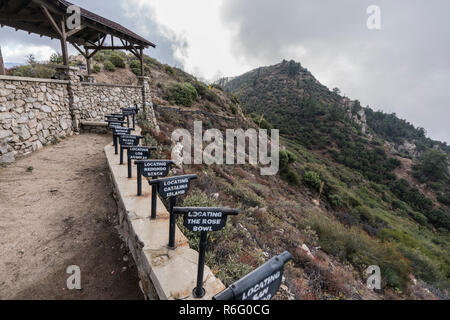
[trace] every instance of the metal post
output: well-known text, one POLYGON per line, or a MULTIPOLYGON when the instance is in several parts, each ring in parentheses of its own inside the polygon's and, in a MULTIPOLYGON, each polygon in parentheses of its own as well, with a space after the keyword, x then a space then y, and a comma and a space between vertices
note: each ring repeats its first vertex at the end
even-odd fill
POLYGON ((152 200, 151 215, 151 219, 156 219, 157 215, 157 185, 153 185, 151 186, 152 190, 152 200))
POLYGON ((124 151, 122 150, 124 150, 122 145, 120 145, 120 165, 123 165, 123 155, 124 151))
POLYGON ((137 179, 138 185, 138 197, 142 196, 142 179, 141 166, 143 166, 144 165, 139 163, 137 164, 138 170, 137 175, 138 181, 137 179))
POLYGON ((86 63, 88 75, 91 75, 91 62, 89 56, 89 49, 85 49, 85 53, 86 63))
POLYGON ((197 287, 194 289, 193 294, 195 298, 202 298, 205 294, 206 292, 203 287, 204 269, 205 263, 205 259, 207 244, 207 236, 208 236, 207 232, 203 231, 200 236, 199 251, 198 271, 197 276, 197 287))
POLYGON ((170 215, 170 220, 169 239, 169 248, 171 249, 175 249, 175 243, 176 223, 176 216, 173 211, 173 209, 176 205, 176 197, 171 197, 170 200, 170 211, 169 209, 170 215))
POLYGON ((120 138, 116 135, 113 136, 114 141, 115 153, 115 155, 118 155, 119 139, 120 138))
POLYGON ((133 127, 133 131, 136 127, 136 125, 135 114, 133 114, 132 117, 133 127))
POLYGON ((127 114, 127 127, 130 128, 129 114, 128 116, 127 114))
POLYGON ((129 179, 132 178, 132 165, 130 157, 130 149, 127 149, 127 159, 128 173, 128 177, 129 179))

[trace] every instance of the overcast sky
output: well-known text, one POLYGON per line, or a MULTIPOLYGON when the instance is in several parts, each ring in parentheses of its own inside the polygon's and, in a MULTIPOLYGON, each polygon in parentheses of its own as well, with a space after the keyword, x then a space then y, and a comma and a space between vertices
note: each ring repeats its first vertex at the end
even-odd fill
MULTIPOLYGON (((425 1, 421 0, 282 0, 101 0, 73 0, 72 2, 120 23, 157 44, 157 49, 149 49, 146 53, 166 63, 180 67, 203 79, 214 80, 221 76, 235 76, 260 66, 278 63, 283 59, 293 59, 300 62, 314 74, 318 80, 330 88, 337 87, 346 95, 353 99, 358 99, 365 105, 388 112, 396 112, 398 116, 426 129, 431 138, 450 142, 450 97, 448 93, 450 82, 450 0, 425 1), (370 5, 377 5, 381 10, 381 30, 369 30, 366 23, 369 16, 367 9, 370 5)), ((24 62, 26 55, 32 53, 43 61, 55 50, 59 50, 60 43, 6 28, 0 29, 0 42, 6 62, 24 62)))

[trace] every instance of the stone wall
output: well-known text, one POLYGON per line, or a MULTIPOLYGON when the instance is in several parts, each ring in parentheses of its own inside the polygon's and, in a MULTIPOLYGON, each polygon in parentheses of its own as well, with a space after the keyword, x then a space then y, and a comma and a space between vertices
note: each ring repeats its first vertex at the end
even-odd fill
POLYGON ((97 122, 103 121, 105 115, 113 113, 120 113, 122 108, 138 104, 139 108, 145 112, 148 121, 158 130, 148 83, 149 79, 145 77, 138 77, 138 86, 122 85, 108 85, 89 82, 82 82, 76 68, 56 66, 56 76, 57 80, 0 76, 0 163, 14 162, 15 158, 26 155, 41 148, 45 145, 79 131, 82 121, 97 122))
POLYGON ((38 150, 45 145, 54 141, 58 138, 65 137, 72 134, 72 122, 69 110, 69 100, 67 88, 68 81, 0 76, 0 162, 12 162, 16 157, 25 155, 38 150))
POLYGON ((143 104, 142 86, 110 85, 82 82, 81 85, 81 89, 78 93, 79 102, 78 103, 81 114, 81 119, 91 121, 103 121, 105 115, 113 113, 120 113, 122 108, 130 107, 136 104, 141 107, 143 104))

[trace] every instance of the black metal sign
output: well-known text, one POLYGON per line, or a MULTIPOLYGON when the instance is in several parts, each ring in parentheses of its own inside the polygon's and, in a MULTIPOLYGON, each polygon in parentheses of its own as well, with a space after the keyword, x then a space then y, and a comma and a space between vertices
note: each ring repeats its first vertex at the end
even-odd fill
POLYGON ((135 115, 136 113, 136 109, 134 108, 122 108, 122 114, 125 116, 131 115, 135 115))
MULTIPOLYGON (((169 174, 170 166, 175 163, 170 160, 139 160, 135 162, 137 166, 137 196, 142 196, 142 177, 151 178, 158 178, 165 177, 169 174)), ((152 197, 151 218, 156 220, 157 200, 157 184, 152 187, 152 197)))
POLYGON ((127 117, 127 124, 128 128, 130 125, 129 121, 129 117, 132 116, 132 120, 133 126, 134 129, 136 124, 135 117, 136 113, 137 113, 135 108, 122 108, 122 114, 127 117))
POLYGON ((143 138, 142 136, 132 135, 121 135, 120 137, 119 135, 120 151, 120 163, 122 166, 123 162, 123 153, 124 147, 129 146, 138 146, 140 142, 143 138))
POLYGON ((135 160, 146 160, 150 158, 150 150, 154 150, 158 149, 156 147, 134 146, 123 146, 122 148, 127 150, 127 158, 128 174, 128 178, 132 178, 132 161, 135 160))
POLYGON ((134 147, 129 147, 128 150, 128 159, 131 160, 144 160, 149 158, 150 156, 150 150, 154 150, 157 148, 155 147, 144 147, 136 146, 134 147))
POLYGON ((114 127, 116 128, 113 128, 113 144, 115 148, 115 153, 117 156, 118 152, 118 148, 119 144, 118 137, 121 136, 126 135, 130 135, 132 130, 131 128, 118 127, 114 127))
POLYGON ((146 161, 139 161, 135 162, 140 166, 140 172, 142 176, 149 178, 154 178, 165 177, 169 174, 170 166, 170 165, 174 164, 174 162, 170 160, 148 160, 146 161))
POLYGON ((123 127, 125 126, 123 125, 127 122, 115 120, 106 120, 106 121, 108 124, 108 128, 110 129, 114 129, 120 127, 118 128, 123 127))
POLYGON ((124 121, 124 116, 122 115, 109 115, 105 116, 106 121, 120 121, 118 122, 124 121))
POLYGON ((216 300, 268 300, 272 299, 278 290, 281 284, 284 270, 284 265, 293 258, 290 253, 286 251, 280 255, 271 259, 267 263, 236 282, 222 292, 216 295, 213 299, 216 300))
POLYGON ((152 189, 157 189, 154 187, 158 187, 158 191, 161 196, 166 199, 169 198, 170 200, 170 206, 169 210, 170 214, 169 233, 169 248, 175 249, 175 240, 176 220, 176 216, 173 211, 176 204, 176 200, 178 196, 184 195, 189 191, 190 185, 191 180, 198 179, 197 175, 188 175, 165 178, 152 180, 148 180, 148 182, 152 187, 152 189))
POLYGON ((116 127, 118 128, 114 128, 113 134, 117 136, 122 135, 129 135, 131 134, 132 128, 116 127))
POLYGON ((159 183, 159 193, 164 199, 181 196, 186 194, 190 187, 190 182, 193 177, 187 176, 181 176, 177 177, 173 177, 164 179, 159 183))
POLYGON ((141 139, 143 139, 143 137, 142 136, 130 135, 123 135, 119 137, 119 142, 121 146, 135 146, 139 145, 141 139))
POLYGON ((225 227, 227 221, 228 215, 237 215, 239 211, 235 209, 221 208, 175 208, 174 211, 175 213, 184 215, 184 226, 189 230, 195 232, 212 232, 219 231, 225 227))
POLYGON ((220 208, 173 208, 173 214, 184 214, 184 226, 189 230, 195 232, 200 232, 199 255, 198 265, 197 284, 193 291, 194 298, 202 298, 206 292, 203 287, 205 261, 207 244, 207 236, 208 232, 218 231, 224 228, 226 224, 228 215, 238 215, 238 209, 220 208))

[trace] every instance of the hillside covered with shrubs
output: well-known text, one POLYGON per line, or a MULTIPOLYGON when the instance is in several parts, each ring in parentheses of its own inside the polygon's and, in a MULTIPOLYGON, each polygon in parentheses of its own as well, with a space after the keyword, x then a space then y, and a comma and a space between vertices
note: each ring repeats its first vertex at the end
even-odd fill
MULTIPOLYGON (((360 111, 357 104, 354 114, 348 111, 336 92, 330 92, 318 83, 311 83, 312 96, 302 95, 295 100, 303 107, 295 110, 279 101, 279 108, 259 110, 250 102, 260 99, 240 90, 226 92, 218 85, 205 84, 179 69, 148 60, 149 76, 151 80, 156 116, 162 131, 158 132, 142 123, 147 144, 158 144, 160 157, 169 158, 173 147, 169 136, 175 129, 182 128, 193 130, 194 120, 203 121, 203 129, 278 128, 283 131, 279 175, 271 177, 261 176, 257 167, 249 166, 185 165, 183 173, 196 173, 200 177, 195 183, 197 189, 185 198, 183 204, 189 206, 221 205, 240 208, 240 213, 223 232, 211 236, 207 262, 219 278, 229 284, 271 257, 288 249, 295 257, 287 267, 286 279, 279 298, 314 299, 369 299, 402 298, 430 299, 448 297, 450 269, 448 227, 445 219, 448 215, 448 206, 424 195, 412 182, 418 182, 411 172, 407 180, 398 179, 396 171, 402 168, 402 158, 386 149, 383 138, 367 127, 368 134, 362 134, 362 124, 350 119, 360 111), (365 269, 371 265, 379 265, 382 271, 383 290, 373 293, 367 289, 365 269), (286 119, 300 121, 285 124, 277 122, 286 119), (271 112, 280 117, 275 122, 271 112)), ((414 172, 426 172, 437 159, 423 155, 415 160, 414 172)), ((195 248, 198 238, 184 230, 195 248)), ((286 77, 294 77, 296 71, 286 71, 286 77)), ((277 93, 265 89, 273 98, 277 93)), ((440 179, 446 189, 448 181, 440 179)))
POLYGON ((444 143, 427 138, 423 128, 416 128, 407 121, 385 113, 362 107, 358 101, 353 101, 340 95, 340 89, 330 90, 318 82, 309 71, 294 61, 285 61, 274 66, 259 68, 236 78, 224 84, 226 90, 238 96, 245 112, 256 118, 264 117, 267 126, 279 128, 289 155, 282 157, 281 177, 293 186, 301 188, 306 186, 344 228, 337 232, 323 227, 326 219, 319 219, 313 228, 319 232, 319 239, 332 236, 332 242, 320 242, 323 249, 340 257, 341 261, 350 261, 355 267, 361 257, 355 258, 351 252, 360 252, 360 249, 341 247, 343 233, 361 231, 364 236, 393 246, 384 254, 398 254, 397 260, 404 262, 403 267, 384 266, 385 281, 396 287, 409 278, 404 276, 410 272, 431 285, 446 291, 449 284, 449 247, 450 215, 448 198, 450 189, 448 166, 449 147, 444 143), (406 144, 411 145, 410 151, 401 147, 406 144))

